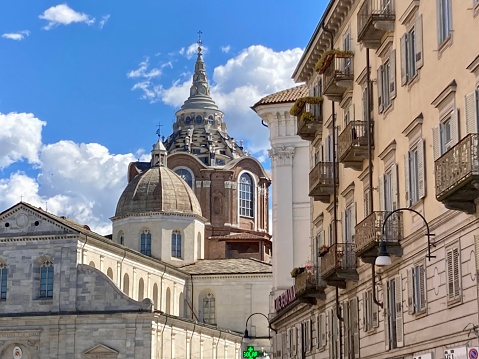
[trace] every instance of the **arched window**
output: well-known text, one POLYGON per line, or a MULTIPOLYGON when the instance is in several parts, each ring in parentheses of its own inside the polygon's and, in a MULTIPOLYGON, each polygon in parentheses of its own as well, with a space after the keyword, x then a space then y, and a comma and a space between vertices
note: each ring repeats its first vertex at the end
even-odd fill
POLYGON ((118 234, 118 242, 120 245, 124 245, 124 235, 123 231, 120 231, 118 234))
POLYGON ((171 314, 171 292, 170 288, 167 288, 166 292, 165 309, 165 313, 167 314, 171 314))
POLYGON ((112 280, 113 280, 113 272, 112 268, 108 268, 107 272, 107 276, 112 280))
POLYGON ((181 168, 177 168, 174 170, 176 174, 177 174, 187 183, 189 187, 193 189, 193 175, 191 171, 186 168, 180 167, 181 168))
POLYGON ((93 267, 94 269, 95 267, 95 263, 92 261, 90 261, 89 266, 93 267))
POLYGON ((209 324, 216 324, 215 315, 215 298, 213 294, 209 293, 203 298, 203 322, 209 324))
POLYGON ((240 216, 250 217, 254 217, 254 186, 252 177, 248 173, 244 173, 240 176, 239 187, 239 206, 240 216))
POLYGON ((140 239, 140 252, 145 255, 150 256, 151 256, 151 234, 148 230, 144 230, 141 234, 140 239))
POLYGON ((5 263, 0 262, 0 300, 6 300, 7 290, 7 285, 8 269, 5 263))
POLYGON ((129 277, 127 273, 125 273, 123 281, 123 292, 127 295, 129 295, 129 277))
POLYGON ((180 231, 176 230, 172 232, 171 252, 171 256, 175 258, 182 258, 182 236, 180 231))
POLYGON ((143 278, 140 278, 139 282, 138 291, 138 301, 142 301, 144 298, 144 283, 143 278))
POLYGON ((155 283, 153 287, 153 298, 154 308, 157 309, 161 309, 158 306, 158 285, 155 283))
POLYGON ((54 266, 52 261, 46 260, 48 261, 44 261, 40 269, 40 298, 52 298, 53 296, 54 273, 54 266))

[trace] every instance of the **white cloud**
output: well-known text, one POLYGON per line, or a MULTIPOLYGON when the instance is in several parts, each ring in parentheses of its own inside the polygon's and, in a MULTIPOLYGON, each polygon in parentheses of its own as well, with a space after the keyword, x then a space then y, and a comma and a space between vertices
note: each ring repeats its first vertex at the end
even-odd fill
POLYGON ((127 75, 128 78, 134 78, 149 79, 160 76, 162 72, 162 68, 166 66, 173 66, 169 63, 164 64, 159 68, 155 68, 149 69, 150 64, 149 61, 149 57, 147 57, 144 61, 140 62, 139 67, 138 69, 128 72, 127 75))
POLYGON ((84 13, 77 12, 69 7, 67 4, 61 4, 56 6, 53 6, 45 10, 43 14, 38 17, 49 22, 43 29, 48 30, 60 25, 68 25, 72 23, 85 23, 88 25, 92 25, 96 19, 84 13))
MULTIPOLYGON (((188 59, 194 58, 192 57, 197 54, 198 50, 198 43, 193 43, 186 48, 184 47, 179 50, 179 54, 183 55, 184 56, 188 59)), ((208 48, 202 45, 201 47, 203 55, 204 53, 205 55, 208 51, 208 48)))
POLYGON ((24 39, 26 37, 30 35, 30 31, 28 30, 24 30, 16 32, 12 33, 6 33, 2 34, 2 38, 11 39, 11 40, 20 41, 24 39))
POLYGON ((231 46, 229 45, 225 45, 227 46, 222 46, 221 49, 222 52, 225 53, 229 53, 231 49, 231 46))
POLYGON ((102 29, 103 29, 104 26, 108 21, 110 17, 109 13, 108 15, 103 16, 99 22, 99 28, 102 29))
POLYGON ((32 164, 40 164, 38 155, 41 145, 41 135, 42 127, 46 125, 46 122, 40 120, 30 113, 12 113, 4 114, 0 113, 0 169, 4 168, 17 161, 25 159, 32 164))

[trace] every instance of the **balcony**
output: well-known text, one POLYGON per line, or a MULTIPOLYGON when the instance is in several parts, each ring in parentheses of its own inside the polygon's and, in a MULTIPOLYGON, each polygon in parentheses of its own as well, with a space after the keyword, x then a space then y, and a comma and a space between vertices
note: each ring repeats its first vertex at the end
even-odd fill
POLYGON ((354 77, 353 68, 353 54, 342 52, 336 52, 329 55, 324 58, 320 67, 319 72, 323 74, 323 94, 333 101, 341 101, 343 95, 348 89, 352 89, 354 77))
POLYGON ((302 302, 310 304, 315 305, 317 300, 325 300, 326 296, 324 290, 326 286, 321 280, 318 275, 318 270, 313 268, 313 271, 304 271, 296 276, 294 284, 296 300, 297 299, 302 302))
MULTIPOLYGON (((368 145, 367 122, 363 121, 351 121, 341 133, 338 139, 338 147, 339 161, 347 168, 352 168, 356 170, 362 170, 363 160, 368 158, 368 145)), ((373 132, 371 127, 371 146, 373 146, 373 132)))
POLYGON ((328 251, 321 259, 321 275, 328 285, 329 285, 341 288, 346 288, 346 281, 351 280, 356 282, 359 278, 356 270, 357 266, 357 262, 354 249, 354 243, 337 243, 330 246, 328 251))
MULTIPOLYGON (((318 162, 309 174, 309 196, 324 203, 330 203, 330 197, 333 193, 334 189, 333 172, 333 162, 318 162)), ((338 164, 336 164, 336 185, 338 185, 339 181, 338 164)))
POLYGON ((303 140, 312 141, 315 139, 317 133, 321 134, 322 128, 322 103, 323 99, 320 97, 304 97, 296 100, 294 105, 289 112, 293 115, 297 117, 297 135, 301 137, 303 140))
POLYGON ((462 211, 471 214, 476 212, 475 200, 479 197, 479 175, 478 134, 474 133, 466 136, 460 142, 450 149, 435 161, 435 173, 436 195, 437 200, 443 203, 449 209, 462 211))
POLYGON ((365 47, 375 49, 379 48, 381 44, 381 40, 385 33, 394 30, 395 15, 394 0, 365 0, 358 13, 358 42, 361 42, 365 47))
POLYGON ((357 225, 355 226, 355 232, 356 256, 362 259, 363 262, 373 264, 378 254, 379 244, 382 237, 386 241, 388 253, 397 257, 402 257, 402 249, 400 245, 400 241, 403 237, 403 227, 402 212, 396 212, 389 217, 385 226, 385 235, 383 237, 382 232, 384 220, 390 212, 384 211, 377 211, 373 212, 357 225))

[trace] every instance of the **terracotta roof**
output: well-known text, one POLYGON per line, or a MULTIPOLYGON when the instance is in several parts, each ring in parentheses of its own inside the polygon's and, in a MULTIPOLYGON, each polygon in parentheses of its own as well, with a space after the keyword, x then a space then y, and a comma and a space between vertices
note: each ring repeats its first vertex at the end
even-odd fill
POLYGON ((214 260, 200 260, 193 264, 182 267, 180 269, 185 272, 192 274, 202 275, 213 274, 217 275, 228 274, 249 274, 268 273, 272 273, 272 265, 255 259, 218 259, 214 260))
POLYGON ((228 233, 230 234, 214 236, 209 237, 209 239, 216 240, 224 240, 235 239, 256 240, 269 240, 269 238, 249 233, 228 233))
POLYGON ((272 104, 282 103, 293 102, 297 99, 308 95, 308 87, 305 85, 301 85, 295 87, 274 93, 264 97, 258 101, 255 105, 252 106, 253 109, 259 105, 272 104))

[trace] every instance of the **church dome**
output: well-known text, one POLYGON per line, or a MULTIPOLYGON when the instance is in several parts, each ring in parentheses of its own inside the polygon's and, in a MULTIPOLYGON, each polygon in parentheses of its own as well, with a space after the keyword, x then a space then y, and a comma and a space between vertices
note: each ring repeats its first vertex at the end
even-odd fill
POLYGON ((179 177, 176 173, 164 166, 155 166, 140 174, 131 180, 123 192, 118 202, 116 210, 115 217, 131 215, 150 212, 177 213, 191 214, 195 215, 202 216, 201 207, 193 191, 184 180, 179 177))

